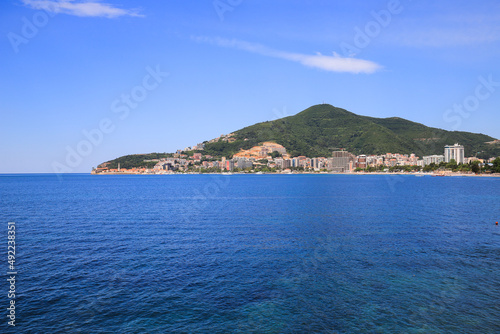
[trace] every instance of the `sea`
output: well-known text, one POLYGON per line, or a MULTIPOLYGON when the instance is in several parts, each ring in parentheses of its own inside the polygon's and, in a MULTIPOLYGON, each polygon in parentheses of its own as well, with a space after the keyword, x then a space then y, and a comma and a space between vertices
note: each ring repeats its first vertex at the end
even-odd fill
POLYGON ((0 265, 4 279, 0 287, 0 332, 7 333, 482 333, 500 333, 500 225, 495 224, 500 218, 500 178, 478 177, 441 177, 401 175, 105 175, 0 174, 0 235, 2 246, 0 265), (15 267, 9 268, 7 249, 10 225, 15 225, 15 267), (9 277, 10 268, 15 270, 15 297, 9 298, 9 277), (15 300, 15 326, 9 325, 10 304, 15 300))

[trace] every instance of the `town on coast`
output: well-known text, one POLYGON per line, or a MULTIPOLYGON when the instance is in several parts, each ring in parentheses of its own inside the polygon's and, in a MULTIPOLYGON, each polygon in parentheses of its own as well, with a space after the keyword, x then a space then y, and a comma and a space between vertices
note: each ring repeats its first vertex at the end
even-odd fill
MULTIPOLYGON (((480 159, 476 157, 465 157, 463 146, 458 144, 448 145, 443 148, 443 155, 434 155, 419 157, 414 154, 388 153, 380 155, 355 155, 343 149, 332 151, 332 155, 328 157, 315 157, 297 156, 293 157, 288 154, 285 147, 275 142, 268 141, 247 150, 241 150, 230 158, 222 157, 218 158, 207 154, 203 154, 204 143, 198 144, 157 159, 144 160, 145 167, 122 168, 119 163, 114 167, 107 163, 102 164, 92 170, 92 174, 104 175, 117 174, 167 174, 234 173, 277 173, 281 174, 310 173, 338 173, 355 174, 378 173, 426 173, 443 176, 450 175, 481 175, 496 176, 500 175, 500 157, 485 159, 480 159)), ((235 138, 230 134, 213 139, 208 142, 223 141, 231 142, 235 138)))

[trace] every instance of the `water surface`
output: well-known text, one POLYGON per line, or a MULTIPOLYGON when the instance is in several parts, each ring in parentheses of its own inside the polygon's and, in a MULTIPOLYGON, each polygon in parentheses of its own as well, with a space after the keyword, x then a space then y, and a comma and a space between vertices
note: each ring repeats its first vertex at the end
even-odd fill
MULTIPOLYGON (((69 175, 60 179, 54 175, 0 175, 0 196, 1 237, 6 240, 8 221, 16 221, 18 250, 17 319, 16 332, 32 333, 342 333, 500 333, 500 226, 494 226, 500 218, 500 178, 324 175, 237 175, 107 176, 69 175)), ((0 303, 7 307, 8 299, 4 296, 0 303)))

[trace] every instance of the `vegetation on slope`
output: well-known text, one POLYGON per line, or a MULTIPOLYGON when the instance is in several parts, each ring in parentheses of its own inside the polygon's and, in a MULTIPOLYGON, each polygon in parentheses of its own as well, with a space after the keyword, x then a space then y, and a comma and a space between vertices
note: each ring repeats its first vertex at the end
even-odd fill
MULTIPOLYGON (((149 154, 136 154, 123 156, 107 162, 107 167, 111 169, 115 169, 118 168, 118 163, 120 163, 120 168, 128 169, 136 167, 140 167, 151 168, 156 164, 156 161, 147 161, 152 160, 170 157, 172 157, 172 153, 151 153, 149 154)), ((105 163, 98 166, 103 166, 105 163)))
POLYGON ((483 151, 487 155, 500 155, 500 147, 484 143, 494 138, 484 135, 465 132, 449 131, 428 127, 424 125, 399 118, 388 118, 384 119, 360 116, 343 109, 325 104, 310 107, 296 115, 272 121, 260 123, 242 129, 235 132, 237 140, 231 144, 225 143, 206 144, 206 149, 228 157, 235 153, 241 148, 246 149, 265 141, 275 141, 284 146, 293 156, 304 155, 311 157, 316 156, 330 156, 332 151, 341 148, 356 154, 383 154, 388 152, 424 155, 443 154, 445 145, 457 143, 464 145, 466 155, 470 156, 483 151))
MULTIPOLYGON (((219 158, 224 156, 230 158, 241 149, 248 149, 266 141, 274 141, 284 146, 292 156, 325 157, 331 156, 332 151, 342 148, 356 154, 384 154, 389 152, 407 154, 414 153, 421 157, 425 155, 443 154, 444 146, 458 143, 465 146, 465 156, 472 156, 476 155, 480 158, 486 158, 494 156, 500 156, 500 144, 486 144, 495 139, 487 135, 456 131, 450 131, 429 127, 422 124, 395 117, 387 118, 377 118, 357 115, 349 111, 326 104, 313 106, 295 115, 276 120, 259 123, 234 132, 236 140, 231 143, 224 141, 206 143, 204 151, 196 151, 219 158)), ((173 155, 165 153, 153 153, 138 155, 129 155, 110 161, 109 168, 116 168, 119 161, 122 168, 141 167, 151 166, 155 164, 143 160, 157 159, 173 155)))

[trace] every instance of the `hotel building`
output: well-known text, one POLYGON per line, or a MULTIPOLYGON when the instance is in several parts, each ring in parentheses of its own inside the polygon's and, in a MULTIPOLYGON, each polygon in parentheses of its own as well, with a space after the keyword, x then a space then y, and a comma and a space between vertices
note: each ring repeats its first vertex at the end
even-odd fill
POLYGON ((445 161, 445 157, 442 155, 433 155, 429 156, 424 156, 423 159, 423 164, 424 166, 429 165, 432 163, 439 165, 440 163, 445 161))
POLYGON ((457 163, 458 164, 462 164, 465 162, 464 155, 464 146, 460 145, 457 142, 454 146, 449 145, 445 146, 444 156, 445 160, 446 163, 450 162, 453 158, 457 163))

